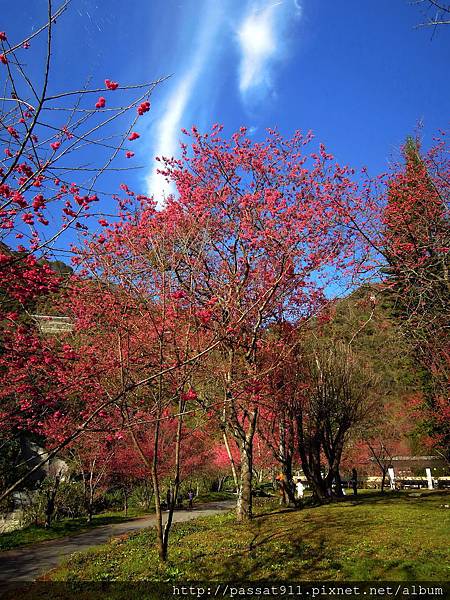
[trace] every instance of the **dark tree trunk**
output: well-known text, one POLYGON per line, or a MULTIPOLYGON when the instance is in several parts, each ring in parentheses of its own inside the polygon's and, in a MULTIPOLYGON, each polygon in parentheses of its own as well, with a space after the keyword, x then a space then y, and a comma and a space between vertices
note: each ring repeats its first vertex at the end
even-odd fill
POLYGON ((54 496, 49 497, 48 495, 47 500, 45 514, 46 515, 45 524, 45 528, 47 529, 51 527, 52 522, 52 518, 54 510, 54 496))
POLYGON ((314 499, 322 503, 327 501, 329 498, 324 480, 322 476, 320 455, 321 443, 321 439, 320 432, 309 434, 307 439, 304 433, 303 424, 303 417, 302 412, 300 409, 295 416, 297 431, 297 437, 298 449, 303 471, 312 491, 314 499))
POLYGON ((387 470, 386 468, 383 468, 382 471, 381 491, 381 493, 384 493, 385 483, 386 478, 387 470))
POLYGON ((57 494, 60 482, 60 475, 56 475, 53 486, 47 490, 46 494, 46 498, 47 502, 46 501, 45 516, 46 516, 45 521, 45 528, 47 529, 51 527, 53 515, 55 510, 55 501, 57 494))
POLYGON ((288 505, 292 506, 296 506, 295 487, 293 479, 292 466, 292 462, 294 450, 293 446, 294 442, 294 436, 287 423, 286 415, 283 415, 279 423, 280 432, 279 435, 279 445, 277 457, 280 463, 283 477, 284 490, 283 497, 283 502, 288 505))
POLYGON ((158 553, 161 560, 165 561, 167 557, 164 549, 163 531, 162 518, 162 514, 160 496, 159 481, 156 469, 152 468, 152 482, 154 487, 155 501, 156 532, 157 536, 158 553))
POLYGON ((322 445, 328 464, 328 473, 325 479, 325 486, 327 491, 327 495, 332 498, 333 496, 342 497, 343 495, 339 469, 347 428, 346 424, 342 423, 334 434, 329 423, 327 423, 322 432, 322 445), (333 490, 333 482, 336 486, 336 491, 333 490))
POLYGON ((176 439, 175 450, 175 476, 171 496, 171 501, 168 506, 168 517, 163 532, 163 541, 161 559, 165 561, 168 555, 168 548, 170 531, 173 519, 173 514, 176 504, 179 491, 180 479, 181 453, 182 426, 183 424, 183 415, 185 408, 185 402, 180 397, 178 409, 178 419, 176 439))
POLYGON ((335 479, 336 487, 336 493, 338 497, 343 497, 344 495, 343 489, 342 486, 342 482, 339 470, 339 468, 336 473, 335 479))
POLYGON ((287 505, 291 506, 295 506, 297 502, 295 496, 295 487, 293 479, 292 466, 292 461, 290 456, 284 459, 281 465, 282 467, 282 472, 284 480, 287 505))
MULTIPOLYGON (((153 457, 151 465, 151 476, 155 501, 155 519, 158 553, 161 560, 165 561, 167 557, 167 548, 165 548, 164 541, 162 517, 161 500, 158 471, 158 456, 159 444, 160 422, 161 411, 159 410, 157 415, 153 443, 153 457)), ((142 454, 142 451, 139 445, 138 448, 142 454)))

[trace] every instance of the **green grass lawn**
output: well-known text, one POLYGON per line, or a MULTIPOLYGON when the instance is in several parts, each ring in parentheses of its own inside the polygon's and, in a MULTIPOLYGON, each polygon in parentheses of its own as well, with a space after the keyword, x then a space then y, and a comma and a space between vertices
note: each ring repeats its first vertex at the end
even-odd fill
MULTIPOLYGON (((236 499, 236 495, 231 492, 223 491, 221 492, 209 492, 200 494, 194 498, 194 504, 213 502, 228 500, 232 500, 236 499)), ((185 507, 188 501, 185 497, 184 502, 185 507)))
POLYGON ((341 502, 324 506, 282 510, 270 500, 257 499, 257 517, 249 524, 237 525, 233 512, 173 525, 168 562, 162 565, 156 555, 154 530, 149 529, 72 556, 63 566, 48 576, 54 581, 192 581, 325 580, 448 581, 449 574, 450 509, 444 506, 450 503, 449 492, 422 492, 419 497, 408 492, 386 493, 368 492, 355 499, 348 497, 341 502))
POLYGON ((64 519, 54 522, 50 529, 46 529, 42 526, 31 525, 27 527, 9 532, 0 534, 0 551, 3 551, 46 540, 55 539, 82 532, 97 526, 127 521, 135 517, 144 515, 144 513, 135 509, 130 509, 127 516, 122 512, 106 512, 98 515, 94 515, 92 523, 88 525, 86 518, 68 519, 64 519))

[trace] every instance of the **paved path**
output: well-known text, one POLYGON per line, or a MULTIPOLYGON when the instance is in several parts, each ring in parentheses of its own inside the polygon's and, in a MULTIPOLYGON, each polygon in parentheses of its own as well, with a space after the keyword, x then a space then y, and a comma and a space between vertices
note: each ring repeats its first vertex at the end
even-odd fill
MULTIPOLYGON (((49 570, 58 566, 64 557, 75 552, 81 551, 107 542, 110 538, 155 525, 155 516, 150 516, 116 524, 105 525, 93 528, 87 532, 59 539, 46 541, 9 551, 0 552, 0 582, 25 581, 32 581, 49 570)), ((199 505, 192 511, 183 510, 174 512, 174 522, 181 522, 204 516, 212 515, 231 509, 236 505, 233 500, 199 505)))

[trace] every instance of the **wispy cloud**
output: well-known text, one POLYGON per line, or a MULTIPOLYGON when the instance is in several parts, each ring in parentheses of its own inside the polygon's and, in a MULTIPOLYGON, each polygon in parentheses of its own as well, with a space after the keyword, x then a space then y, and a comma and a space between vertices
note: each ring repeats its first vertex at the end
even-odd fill
MULTIPOLYGON (((155 141, 152 150, 153 156, 163 156, 170 157, 178 154, 181 128, 185 125, 187 114, 191 112, 193 96, 200 93, 200 81, 205 70, 213 56, 215 37, 223 14, 219 4, 206 2, 209 8, 205 10, 197 31, 192 34, 197 41, 187 59, 185 68, 179 75, 176 71, 174 78, 174 85, 164 103, 165 109, 158 119, 157 125, 153 134, 155 141)), ((148 195, 153 195, 159 204, 163 204, 166 197, 174 191, 173 187, 165 181, 164 177, 157 173, 157 169, 161 167, 161 163, 154 161, 146 179, 148 195)))
POLYGON ((286 0, 282 1, 258 0, 250 3, 246 12, 237 29, 237 35, 240 51, 239 89, 244 99, 255 93, 267 92, 272 86, 272 70, 275 63, 286 51, 286 31, 288 23, 292 17, 301 15, 301 7, 300 0, 286 0))
MULTIPOLYGON (((194 68, 187 73, 172 92, 167 101, 165 111, 158 124, 156 130, 156 143, 153 150, 154 157, 170 157, 176 155, 179 145, 179 141, 181 122, 190 98, 199 75, 199 70, 194 68)), ((168 183, 163 176, 157 173, 157 169, 161 167, 161 163, 154 161, 150 173, 147 178, 147 186, 148 194, 154 196, 158 203, 162 204, 165 198, 174 191, 173 187, 168 183)))
MULTIPOLYGON (((301 0, 202 0, 196 0, 194 13, 188 2, 185 6, 186 13, 181 15, 177 22, 183 24, 181 30, 178 26, 171 34, 172 54, 178 61, 173 65, 174 75, 162 96, 158 96, 160 109, 155 115, 155 123, 150 134, 152 142, 151 153, 153 157, 178 156, 182 127, 188 128, 193 122, 200 126, 209 121, 220 120, 220 116, 211 115, 212 99, 224 80, 224 68, 234 70, 233 52, 237 40, 240 55, 239 68, 239 92, 245 104, 256 97, 258 99, 268 91, 273 91, 273 66, 285 55, 289 36, 289 23, 301 14, 301 0)), ((153 196, 160 206, 164 204, 165 198, 176 190, 157 171, 161 163, 153 160, 146 175, 147 193, 153 196)), ((255 134, 257 126, 250 133, 255 134)))

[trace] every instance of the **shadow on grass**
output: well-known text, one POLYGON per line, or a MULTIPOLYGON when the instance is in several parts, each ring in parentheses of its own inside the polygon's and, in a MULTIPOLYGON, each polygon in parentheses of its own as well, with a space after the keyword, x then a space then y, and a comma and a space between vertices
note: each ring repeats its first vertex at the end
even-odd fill
POLYGON ((419 499, 422 501, 432 501, 436 502, 440 501, 448 503, 450 496, 450 491, 442 490, 428 490, 424 489, 418 490, 410 489, 412 490, 392 491, 390 490, 383 493, 379 490, 369 491, 364 491, 355 496, 353 494, 333 499, 327 502, 320 503, 311 497, 307 498, 301 506, 277 507, 273 506, 272 508, 265 512, 255 515, 255 519, 270 515, 281 514, 307 509, 312 509, 343 504, 350 506, 368 504, 366 505, 381 503, 389 504, 401 501, 415 501, 419 499))
POLYGON ((383 493, 377 490, 360 493, 356 496, 347 496, 337 499, 337 502, 365 504, 384 503, 388 504, 400 501, 405 501, 421 499, 421 500, 432 501, 444 500, 448 501, 450 497, 450 491, 440 490, 414 489, 409 490, 395 491, 387 491, 383 493))
POLYGON ((388 491, 383 493, 377 490, 371 491, 364 491, 356 496, 352 495, 336 498, 329 502, 321 504, 308 499, 303 508, 311 510, 329 507, 338 506, 342 508, 348 507, 359 506, 384 505, 388 506, 403 503, 417 503, 418 500, 430 504, 448 503, 450 499, 450 491, 442 490, 423 490, 414 490, 388 491))
POLYGON ((282 576, 287 580, 341 578, 343 573, 349 577, 363 580, 389 573, 397 578, 413 580, 420 565, 413 562, 409 564, 406 558, 389 559, 389 545, 393 542, 381 528, 381 537, 375 537, 375 532, 383 521, 384 508, 389 515, 389 508, 403 505, 412 506, 425 502, 428 507, 448 502, 450 494, 446 491, 422 491, 420 497, 410 495, 408 491, 391 492, 382 494, 378 491, 364 493, 354 497, 347 497, 328 504, 316 506, 305 506, 303 510, 292 508, 278 508, 257 515, 250 526, 253 531, 249 542, 223 561, 221 575, 229 579, 248 580, 282 576), (369 509, 360 512, 344 510, 356 506, 369 509), (385 557, 382 548, 385 544, 387 553, 385 557), (380 549, 382 558, 376 555, 380 549))
POLYGON ((265 517, 270 516, 281 515, 289 513, 296 512, 303 507, 274 507, 272 510, 270 509, 266 512, 254 514, 253 521, 257 521, 265 517))
POLYGON ((259 516, 253 522, 253 535, 245 547, 240 549, 223 561, 220 576, 233 580, 249 580, 274 577, 279 577, 282 570, 283 578, 295 580, 299 579, 317 578, 317 573, 321 572, 324 576, 331 577, 330 569, 337 570, 342 567, 339 561, 340 547, 351 531, 363 531, 372 525, 372 520, 365 515, 357 516, 352 513, 351 520, 343 519, 341 514, 337 515, 311 510, 305 522, 291 522, 280 525, 278 518, 294 511, 282 510, 259 516))

